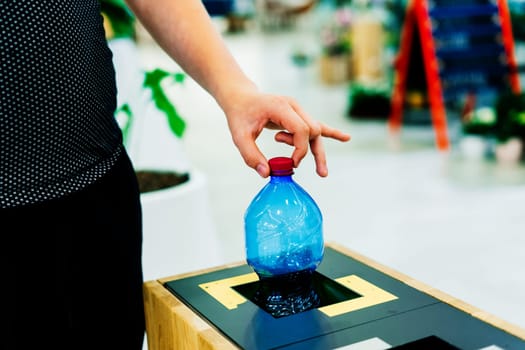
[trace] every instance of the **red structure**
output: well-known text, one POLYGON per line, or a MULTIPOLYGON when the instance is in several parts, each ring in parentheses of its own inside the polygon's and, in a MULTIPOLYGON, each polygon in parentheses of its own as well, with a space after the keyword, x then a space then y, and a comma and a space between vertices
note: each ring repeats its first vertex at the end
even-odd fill
MULTIPOLYGON (((501 85, 508 86, 513 92, 520 92, 520 87, 516 61, 514 54, 514 43, 508 6, 506 0, 499 0, 495 2, 487 0, 486 4, 472 5, 472 2, 463 4, 459 1, 452 2, 444 0, 434 0, 430 9, 426 0, 410 0, 407 6, 405 19, 402 30, 399 50, 395 65, 395 73, 393 91, 391 99, 391 113, 389 117, 389 128, 392 133, 398 133, 401 128, 405 103, 407 78, 410 65, 411 51, 414 45, 415 31, 418 31, 424 68, 431 119, 435 134, 437 148, 442 151, 446 151, 450 148, 447 127, 447 116, 444 96, 445 88, 443 82, 447 74, 443 68, 446 58, 440 56, 441 52, 449 54, 457 63, 459 58, 470 58, 464 62, 464 74, 477 69, 475 73, 478 77, 485 74, 493 74, 495 68, 502 68, 507 74, 498 75, 501 79, 501 85), (474 44, 474 36, 487 32, 495 38, 495 47, 500 46, 506 59, 501 60, 501 67, 497 67, 493 64, 475 68, 470 63, 477 53, 478 48, 474 44), (461 20, 457 23, 466 23, 470 20, 475 25, 463 26, 459 25, 448 32, 449 38, 454 35, 463 35, 463 45, 461 49, 447 47, 446 40, 440 42, 440 53, 436 48, 436 35, 443 34, 439 21, 449 21, 454 19, 461 20), (479 18, 487 18, 486 24, 479 18)), ((464 86, 465 92, 472 93, 472 82, 464 86)), ((502 54, 495 49, 488 52, 495 57, 502 54)), ((477 61, 481 62, 483 58, 478 57, 477 61)))

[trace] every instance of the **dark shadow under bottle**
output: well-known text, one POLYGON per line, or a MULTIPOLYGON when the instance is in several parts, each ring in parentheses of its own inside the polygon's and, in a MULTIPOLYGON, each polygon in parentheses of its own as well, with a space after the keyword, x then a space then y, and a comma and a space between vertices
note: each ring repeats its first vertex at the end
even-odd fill
POLYGON ((327 277, 315 270, 304 270, 299 272, 273 277, 260 277, 259 280, 245 284, 234 286, 233 289, 265 311, 275 318, 289 316, 314 309, 350 300, 363 296, 341 284, 331 278, 327 277))
POLYGON ((253 302, 276 318, 292 315, 318 307, 320 303, 320 298, 313 285, 313 270, 306 270, 272 277, 260 278, 258 288, 253 297, 253 302))

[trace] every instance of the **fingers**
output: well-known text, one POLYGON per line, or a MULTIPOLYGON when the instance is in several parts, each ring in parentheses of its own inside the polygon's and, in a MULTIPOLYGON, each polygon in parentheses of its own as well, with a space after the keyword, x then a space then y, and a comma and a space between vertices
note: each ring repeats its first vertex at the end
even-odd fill
MULTIPOLYGON (((288 102, 295 112, 306 125, 306 134, 298 135, 294 133, 288 133, 292 135, 292 142, 295 148, 292 156, 295 166, 298 167, 300 162, 306 155, 311 144, 311 140, 315 140, 321 135, 322 129, 321 124, 318 122, 313 120, 301 107, 294 99, 288 97, 288 102)), ((281 134, 278 139, 282 139, 289 144, 290 140, 289 136, 285 136, 281 134)))
POLYGON ((293 135, 288 132, 284 131, 281 131, 277 133, 274 138, 276 142, 284 143, 290 146, 293 146, 293 135))
MULTIPOLYGON (((327 137, 341 141, 347 141, 351 138, 349 134, 341 132, 342 131, 327 126, 323 124, 318 124, 321 126, 321 130, 320 135, 311 136, 310 139, 313 139, 319 136, 327 137)), ((275 136, 275 141, 285 143, 293 147, 293 136, 290 132, 284 131, 279 131, 275 136)))
POLYGON ((339 130, 328 126, 323 124, 320 124, 321 128, 321 136, 331 138, 336 140, 345 142, 350 140, 351 136, 350 135, 339 130))
MULTIPOLYGON (((310 148, 315 160, 316 164, 316 172, 322 177, 326 177, 328 174, 327 164, 325 151, 323 142, 321 137, 314 137, 310 142, 310 148)), ((293 146, 293 136, 292 134, 282 131, 275 135, 275 139, 277 142, 281 142, 291 146, 293 146)))
POLYGON ((314 157, 316 165, 316 171, 319 176, 324 177, 328 176, 328 170, 327 166, 326 155, 323 142, 321 137, 317 137, 311 140, 310 145, 311 151, 314 157))
POLYGON ((234 143, 237 147, 242 157, 247 165, 255 170, 261 177, 265 178, 270 175, 270 171, 268 163, 265 157, 260 150, 255 142, 255 138, 249 134, 245 134, 241 136, 234 137, 234 143))
POLYGON ((328 175, 325 151, 322 138, 326 137, 341 141, 348 141, 351 135, 313 120, 292 98, 279 96, 265 95, 257 95, 257 102, 250 94, 240 106, 229 110, 228 121, 234 142, 246 164, 258 172, 261 177, 266 178, 271 174, 267 160, 256 144, 256 140, 264 128, 279 130, 274 137, 276 141, 293 147, 292 158, 296 168, 310 150, 315 159, 316 171, 319 176, 324 177, 328 175))
POLYGON ((298 103, 293 99, 289 98, 289 102, 292 107, 294 110, 308 126, 310 130, 310 138, 316 137, 321 134, 321 124, 318 122, 313 120, 308 113, 306 113, 298 103))
POLYGON ((294 167, 298 167, 301 161, 306 155, 308 151, 309 140, 307 134, 306 136, 299 134, 294 134, 282 131, 275 135, 275 140, 277 141, 295 147, 291 157, 294 161, 294 167))
POLYGON ((296 147, 293 156, 295 167, 298 167, 300 162, 306 155, 309 147, 315 159, 316 169, 317 174, 322 177, 326 177, 328 173, 327 163, 325 150, 322 138, 326 137, 345 142, 350 140, 350 135, 321 123, 312 120, 309 115, 303 112, 298 106, 293 106, 293 99, 290 103, 297 113, 308 126, 308 142, 303 138, 296 137, 297 135, 288 131, 280 131, 275 136, 275 141, 296 147), (305 147, 302 147, 301 142, 307 142, 305 147))
POLYGON ((292 103, 287 98, 286 101, 287 108, 283 109, 281 114, 271 118, 271 122, 281 126, 285 131, 278 132, 275 137, 276 141, 285 143, 295 148, 291 156, 294 161, 294 166, 298 167, 301 161, 306 155, 308 151, 310 136, 312 133, 312 127, 302 115, 298 114, 292 103))

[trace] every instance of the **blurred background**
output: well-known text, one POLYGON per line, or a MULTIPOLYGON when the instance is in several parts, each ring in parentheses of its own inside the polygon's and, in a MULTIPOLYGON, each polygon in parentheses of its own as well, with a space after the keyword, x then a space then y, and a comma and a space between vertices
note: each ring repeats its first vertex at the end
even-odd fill
MULTIPOLYGON (((243 69, 263 91, 292 96, 313 118, 353 135, 348 144, 325 140, 329 171, 328 178, 317 177, 310 153, 293 176, 312 196, 323 211, 325 241, 340 244, 525 329, 525 279, 522 271, 525 254, 525 172, 523 146, 525 138, 525 98, 521 91, 525 83, 525 1, 464 1, 429 1, 426 13, 411 11, 418 1, 378 0, 220 0, 204 2, 213 22, 243 69)), ((143 193, 145 279, 153 279, 244 260, 243 214, 252 199, 267 181, 245 165, 233 143, 223 114, 213 99, 165 55, 121 1, 102 1, 108 39, 114 54, 119 89, 117 118, 122 127, 127 147, 138 170, 159 170, 183 183, 174 188, 143 193)), ((267 157, 291 155, 290 147, 273 142, 273 132, 264 131, 257 143, 267 157)))

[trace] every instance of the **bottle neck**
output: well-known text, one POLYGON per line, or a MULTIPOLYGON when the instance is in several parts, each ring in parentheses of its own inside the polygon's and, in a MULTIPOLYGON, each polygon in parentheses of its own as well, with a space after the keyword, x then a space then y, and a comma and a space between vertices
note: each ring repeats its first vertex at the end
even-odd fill
POLYGON ((271 175, 270 180, 273 183, 288 182, 293 181, 292 176, 293 175, 271 175))

